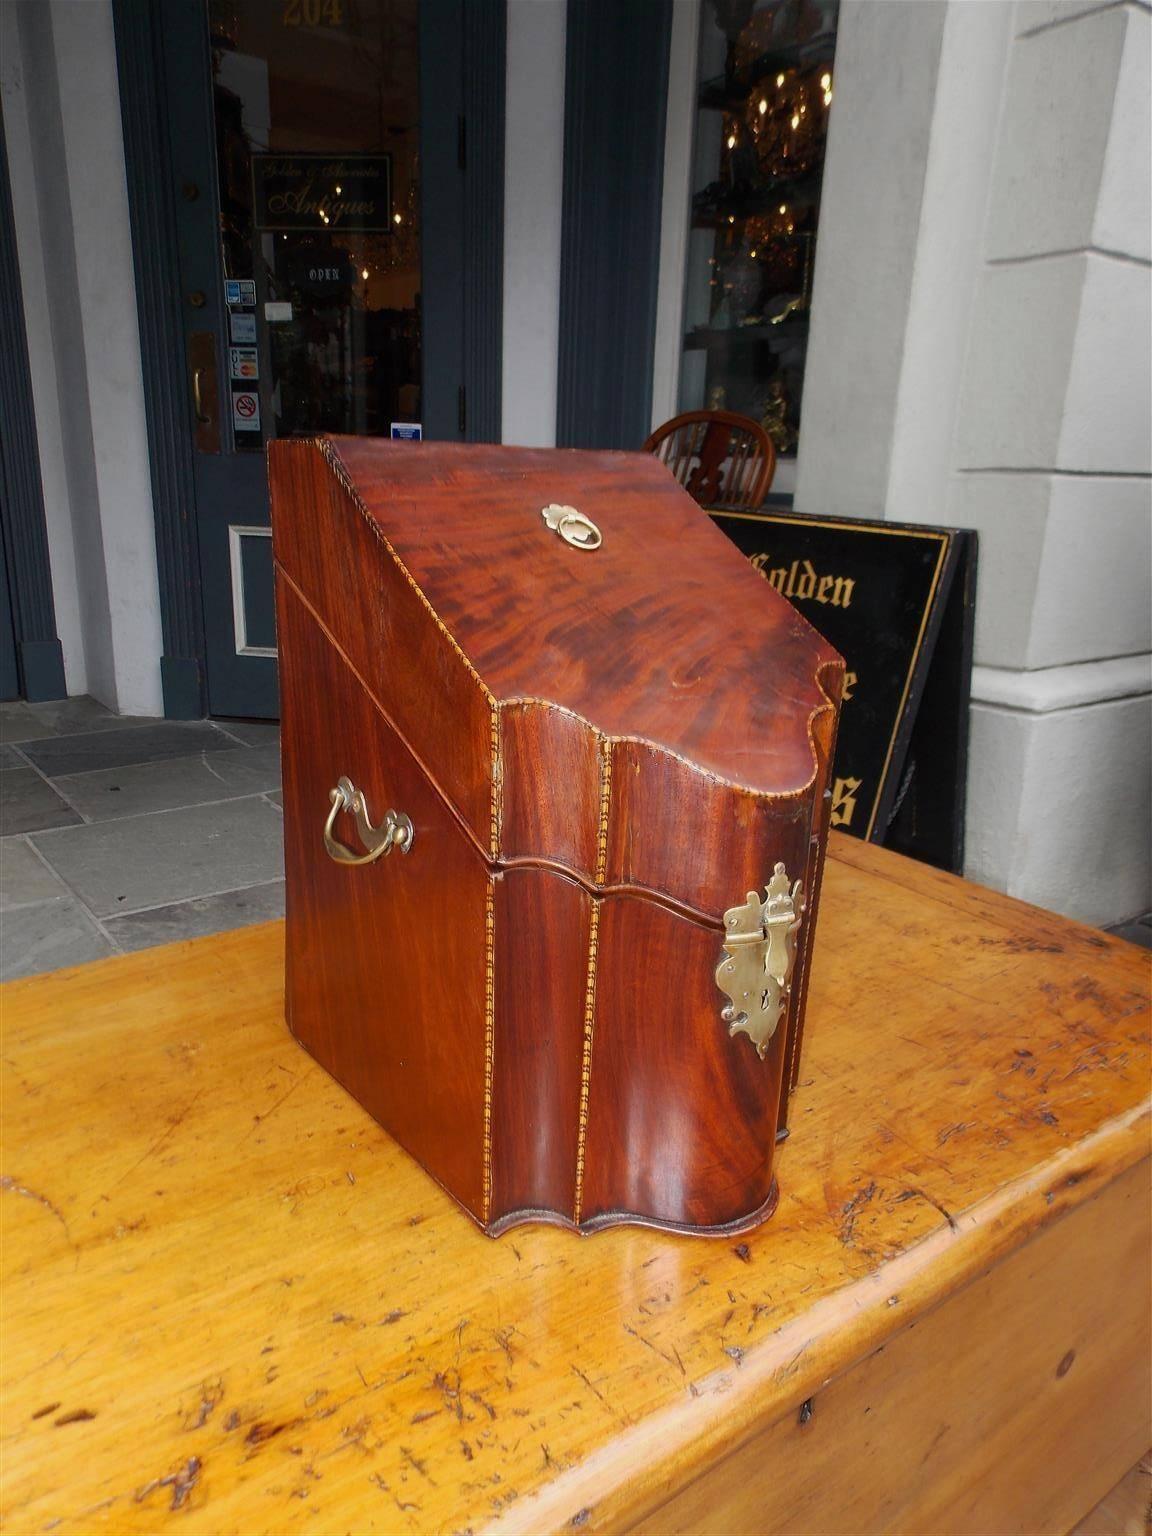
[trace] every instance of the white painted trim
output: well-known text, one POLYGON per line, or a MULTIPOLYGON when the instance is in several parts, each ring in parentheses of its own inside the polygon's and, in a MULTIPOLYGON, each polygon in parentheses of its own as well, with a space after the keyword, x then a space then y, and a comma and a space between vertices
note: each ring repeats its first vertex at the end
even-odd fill
MULTIPOLYGON (((88 648, 89 690, 122 713, 155 716, 163 714, 160 661, 163 649, 150 465, 111 0, 52 0, 30 10, 50 10, 65 157, 55 175, 66 175, 72 242, 70 257, 77 287, 82 332, 58 338, 58 372, 84 373, 86 398, 72 397, 79 414, 67 423, 68 433, 82 436, 99 507, 72 507, 97 524, 89 532, 101 545, 106 586, 97 599, 107 607, 110 647, 98 669, 88 648)), ((38 167, 38 189, 42 199, 58 195, 51 185, 53 167, 38 167)), ((90 579, 77 546, 80 580, 90 579)))
POLYGON ((566 0, 508 0, 507 13, 505 184, 502 352, 502 442, 544 448, 555 444, 557 406, 567 7, 566 0))
POLYGON ((676 0, 673 9, 668 78, 659 271, 653 360, 652 429, 678 414, 680 364, 683 340, 684 297, 691 194, 691 175, 701 0, 676 0))
MULTIPOLYGON (((926 170, 932 142, 939 65, 946 22, 955 7, 941 3, 906 3, 902 0, 843 0, 839 10, 834 71, 834 98, 829 119, 801 401, 795 504, 800 511, 837 516, 889 518, 888 492, 908 324, 922 222, 926 170)), ((999 7, 972 5, 973 12, 998 12, 999 7)), ((951 303, 951 289, 936 298, 951 303)))
POLYGON ((257 657, 276 657, 278 653, 275 647, 250 645, 247 639, 243 565, 241 551, 241 539, 252 536, 271 539, 271 529, 267 527, 240 525, 229 525, 228 531, 229 537, 230 580, 233 609, 235 650, 238 655, 257 657))
POLYGON ((1152 655, 1145 654, 1026 672, 983 666, 973 667, 971 694, 973 703, 992 705, 1032 714, 1041 714, 1152 693, 1152 655))
POLYGON ((5 95, 21 85, 22 107, 5 100, 5 122, 17 129, 8 152, 20 158, 13 175, 22 263, 31 262, 25 309, 58 627, 66 657, 66 680, 122 714, 158 716, 163 712, 161 677, 162 634, 149 455, 111 0, 36 0, 3 6, 5 95), (77 667, 77 635, 82 643, 84 668, 77 667))
MULTIPOLYGON (((67 691, 70 695, 88 693, 86 640, 81 621, 81 595, 73 533, 73 512, 65 463, 66 425, 62 417, 52 331, 58 296, 52 292, 45 256, 45 238, 37 192, 32 135, 43 129, 39 123, 29 121, 29 99, 16 4, 0 4, 0 83, 24 313, 57 632, 62 648, 67 691)), ((44 103, 38 97, 33 112, 44 112, 44 103)))

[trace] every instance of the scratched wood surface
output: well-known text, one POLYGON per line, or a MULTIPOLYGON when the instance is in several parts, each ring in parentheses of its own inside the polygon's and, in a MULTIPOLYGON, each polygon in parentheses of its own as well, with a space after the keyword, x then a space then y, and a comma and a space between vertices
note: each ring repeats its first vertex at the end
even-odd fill
POLYGON ((3 1517, 8 1531, 160 1530, 177 1512, 189 1529, 215 1533, 385 1531, 620 1529, 647 1519, 709 1468, 996 1267, 1148 1172, 1148 958, 1135 948, 859 843, 833 837, 812 987, 809 1039, 774 1219, 742 1240, 706 1240, 626 1228, 585 1239, 543 1227, 488 1240, 290 1039, 282 1021, 282 928, 274 924, 10 984, 3 989, 3 1517))
POLYGON ((1152 1434, 1150 1232, 1149 1166, 1143 1161, 924 1314, 784 1415, 700 1470, 685 1486, 669 1487, 655 1512, 630 1528, 641 1536, 738 1536, 751 1532, 803 1536, 944 1536, 1063 1536, 1133 1462, 1152 1434))

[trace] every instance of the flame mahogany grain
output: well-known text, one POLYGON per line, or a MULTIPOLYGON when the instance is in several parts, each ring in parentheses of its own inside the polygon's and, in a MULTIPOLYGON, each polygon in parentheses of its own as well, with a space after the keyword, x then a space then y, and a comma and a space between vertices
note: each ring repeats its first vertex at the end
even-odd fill
MULTIPOLYGON (((795 1075, 827 816, 827 793, 843 661, 756 573, 652 456, 326 439, 276 442, 270 452, 282 694, 289 1022, 298 1039, 490 1233, 536 1218, 589 1230, 628 1221, 695 1231, 734 1232, 761 1221, 774 1207, 773 1146, 795 1075), (729 1037, 715 980, 724 910, 765 885, 777 860, 804 882, 807 902, 789 1012, 762 1061, 746 1036, 729 1037), (364 791, 374 823, 391 807, 413 818, 413 848, 356 869, 329 860, 320 833, 340 775, 364 791), (548 502, 575 505, 598 524, 605 542, 595 553, 573 550, 542 523, 548 502)), ((342 812, 335 833, 357 848, 355 825, 342 812)))

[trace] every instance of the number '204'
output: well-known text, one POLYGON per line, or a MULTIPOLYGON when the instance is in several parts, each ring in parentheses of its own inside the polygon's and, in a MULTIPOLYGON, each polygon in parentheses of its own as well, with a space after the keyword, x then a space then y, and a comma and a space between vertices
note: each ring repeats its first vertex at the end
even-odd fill
POLYGON ((343 26, 344 21, 344 9, 343 0, 285 0, 282 16, 282 25, 289 27, 343 26))

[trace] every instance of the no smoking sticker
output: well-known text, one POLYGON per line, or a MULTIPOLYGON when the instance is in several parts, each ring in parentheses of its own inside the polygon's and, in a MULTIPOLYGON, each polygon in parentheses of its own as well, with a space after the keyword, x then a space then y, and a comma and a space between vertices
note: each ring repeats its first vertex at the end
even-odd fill
POLYGON ((247 432, 260 430, 260 408, 258 395, 249 391, 240 391, 232 395, 233 430, 247 432))

